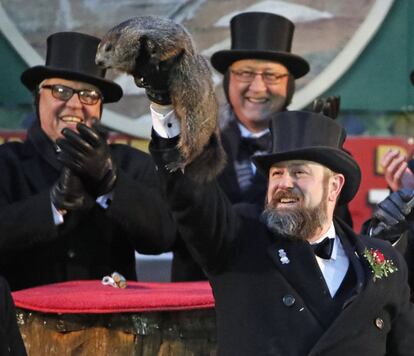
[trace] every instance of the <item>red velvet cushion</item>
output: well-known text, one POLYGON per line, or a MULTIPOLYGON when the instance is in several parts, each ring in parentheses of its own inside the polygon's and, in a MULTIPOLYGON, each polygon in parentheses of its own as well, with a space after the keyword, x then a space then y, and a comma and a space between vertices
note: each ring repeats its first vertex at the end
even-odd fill
POLYGON ((156 283, 145 283, 128 281, 127 289, 120 289, 102 285, 100 281, 93 281, 74 281, 41 286, 13 292, 13 297, 17 307, 47 313, 109 313, 155 311, 200 309, 214 307, 214 301, 209 282, 156 283))

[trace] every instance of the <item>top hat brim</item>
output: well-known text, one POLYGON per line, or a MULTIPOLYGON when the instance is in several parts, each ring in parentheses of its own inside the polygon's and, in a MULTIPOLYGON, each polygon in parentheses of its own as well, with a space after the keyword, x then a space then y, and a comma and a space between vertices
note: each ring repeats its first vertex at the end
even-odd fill
POLYGON ((214 68, 221 73, 224 74, 233 62, 244 59, 260 59, 274 61, 278 62, 286 66, 290 73, 297 79, 307 74, 310 68, 308 62, 300 56, 286 52, 270 51, 235 50, 222 50, 213 54, 211 58, 211 63, 214 68))
POLYGON ((58 69, 51 67, 38 65, 30 68, 24 71, 21 76, 21 81, 30 91, 34 91, 39 84, 45 79, 50 78, 61 78, 65 79, 85 82, 96 86, 101 92, 103 96, 103 103, 109 103, 119 101, 123 94, 122 88, 119 85, 112 81, 74 71, 58 69))
POLYGON ((345 178, 345 182, 338 200, 338 205, 347 203, 353 199, 359 188, 361 180, 361 172, 359 166, 353 158, 343 150, 330 147, 319 146, 321 147, 312 147, 295 150, 269 154, 257 155, 251 158, 259 171, 266 176, 268 176, 269 170, 272 165, 278 162, 293 160, 305 160, 315 162, 323 165, 335 172, 343 174, 345 178))

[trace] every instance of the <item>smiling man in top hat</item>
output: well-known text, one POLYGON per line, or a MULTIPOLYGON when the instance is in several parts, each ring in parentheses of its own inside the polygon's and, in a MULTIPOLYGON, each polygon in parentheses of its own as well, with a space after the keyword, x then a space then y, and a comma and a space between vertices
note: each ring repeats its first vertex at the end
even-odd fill
MULTIPOLYGON (((183 238, 195 258, 207 273, 214 294, 218 335, 218 355, 228 356, 313 355, 324 356, 373 355, 412 355, 412 345, 414 341, 414 316, 407 283, 407 269, 402 257, 387 242, 357 235, 345 224, 335 219, 333 214, 336 204, 350 202, 359 188, 361 177, 359 166, 352 157, 343 150, 346 132, 337 122, 321 114, 308 112, 285 111, 277 114, 271 119, 272 152, 252 157, 255 164, 269 178, 265 207, 251 204, 232 205, 214 180, 206 184, 197 183, 181 171, 169 172, 167 166, 176 156, 176 138, 167 138, 163 132, 155 129, 150 149, 166 189, 167 198, 183 238)), ((153 114, 154 128, 161 128, 163 123, 153 114)))
POLYGON ((4 275, 14 290, 48 283, 79 279, 99 279, 116 271, 130 279, 136 279, 134 250, 144 253, 160 253, 169 249, 175 234, 174 225, 158 191, 159 185, 151 157, 147 154, 125 145, 109 145, 99 122, 104 104, 118 101, 122 95, 122 90, 117 84, 105 78, 105 71, 95 65, 96 50, 100 40, 96 37, 74 32, 62 32, 51 35, 47 40, 46 64, 27 69, 21 76, 22 83, 33 93, 37 118, 28 132, 26 141, 22 143, 13 142, 4 144, 0 147, 0 236, 0 274, 4 275))
POLYGON ((255 180, 260 179, 251 163, 250 156, 258 152, 267 150, 270 145, 269 120, 274 114, 285 110, 290 103, 295 89, 295 80, 305 75, 309 70, 309 63, 300 56, 291 53, 291 49, 294 32, 294 24, 285 17, 269 13, 257 12, 240 13, 232 18, 230 25, 231 31, 231 49, 218 51, 211 56, 211 64, 219 72, 224 75, 223 85, 228 103, 225 107, 221 118, 223 145, 228 155, 228 164, 225 171, 219 179, 221 186, 233 203, 263 201, 265 189, 264 181, 258 181, 262 184, 252 184, 255 180))

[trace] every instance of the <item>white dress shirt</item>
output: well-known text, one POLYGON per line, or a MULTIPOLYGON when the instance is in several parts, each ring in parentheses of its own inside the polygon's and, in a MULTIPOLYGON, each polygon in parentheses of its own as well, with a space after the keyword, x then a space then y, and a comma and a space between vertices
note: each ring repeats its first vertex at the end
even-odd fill
POLYGON ((153 103, 150 106, 152 121, 153 128, 158 135, 163 138, 172 138, 180 134, 180 122, 176 116, 172 105, 163 106, 153 103))
POLYGON ((347 272, 349 265, 349 260, 348 256, 347 256, 339 238, 336 234, 335 228, 333 223, 331 223, 331 226, 326 234, 316 241, 312 242, 313 245, 320 242, 326 237, 334 239, 334 243, 332 252, 331 259, 327 260, 319 257, 315 255, 318 264, 320 268, 325 280, 332 298, 334 297, 342 282, 347 272))

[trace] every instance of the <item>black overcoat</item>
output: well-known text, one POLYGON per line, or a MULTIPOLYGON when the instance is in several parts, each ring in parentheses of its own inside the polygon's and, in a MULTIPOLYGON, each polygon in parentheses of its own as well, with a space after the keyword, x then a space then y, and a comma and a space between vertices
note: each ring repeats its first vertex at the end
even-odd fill
POLYGON ((69 212, 64 218, 64 223, 58 226, 54 224, 49 194, 50 188, 58 178, 62 167, 57 160, 54 145, 36 123, 29 131, 26 142, 11 142, 0 145, 0 272, 9 282, 12 290, 56 282, 79 279, 100 279, 104 276, 116 271, 122 274, 128 279, 136 279, 134 249, 140 253, 157 254, 170 249, 175 235, 174 224, 159 191, 159 182, 151 157, 147 154, 125 145, 111 145, 111 153, 118 167, 119 174, 113 193, 112 201, 106 210, 96 203, 91 209, 85 212, 69 212))
POLYGON ((354 277, 354 283, 344 292, 340 303, 332 301, 310 245, 305 241, 292 241, 270 233, 259 218, 260 210, 251 205, 232 206, 216 183, 199 185, 193 182, 181 172, 170 173, 163 169, 169 157, 174 157, 169 148, 169 140, 154 138, 150 148, 166 188, 169 202, 181 235, 195 259, 207 272, 213 291, 216 304, 218 339, 218 355, 223 356, 306 356, 340 356, 359 355, 370 356, 387 355, 392 356, 413 355, 414 335, 414 320, 413 307, 409 300, 406 265, 401 255, 387 242, 356 235, 344 224, 336 223, 336 230, 350 260, 350 272, 354 277), (399 270, 374 282, 370 265, 364 255, 366 249, 380 250, 399 270), (284 264, 280 256, 281 250, 290 261, 284 264))

